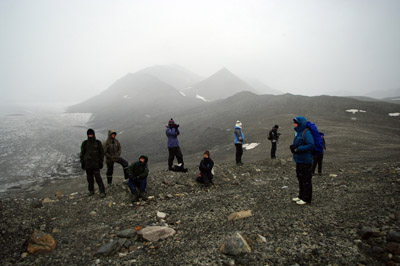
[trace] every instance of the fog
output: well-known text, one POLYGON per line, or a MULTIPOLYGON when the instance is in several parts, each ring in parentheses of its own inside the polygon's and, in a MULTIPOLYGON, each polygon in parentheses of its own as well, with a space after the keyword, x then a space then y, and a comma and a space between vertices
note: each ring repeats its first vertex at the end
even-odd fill
POLYGON ((0 5, 0 103, 52 102, 74 103, 82 101, 104 90, 120 77, 153 65, 178 64, 206 78, 224 66, 240 77, 256 78, 270 87, 280 91, 306 95, 327 94, 346 94, 363 95, 370 91, 399 89, 400 83, 400 1, 394 0, 322 1, 318 0, 298 1, 274 1, 258 0, 234 1, 230 0, 218 1, 205 0, 201 1, 154 0, 142 1, 109 1, 1 0, 0 5))

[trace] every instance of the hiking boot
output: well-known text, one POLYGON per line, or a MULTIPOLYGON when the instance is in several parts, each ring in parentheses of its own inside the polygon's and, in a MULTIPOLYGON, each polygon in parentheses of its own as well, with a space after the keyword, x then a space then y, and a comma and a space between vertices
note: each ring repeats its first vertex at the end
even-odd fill
POLYGON ((133 194, 132 195, 132 203, 134 203, 138 201, 138 197, 137 193, 133 194))
POLYGON ((237 164, 238 166, 242 166, 244 164, 242 162, 238 162, 237 164))
POLYGON ((168 169, 169 171, 173 171, 173 167, 171 166, 169 166, 168 169))
POLYGON ((300 198, 296 197, 291 199, 293 200, 292 201, 296 202, 302 200, 300 198))
POLYGON ((102 198, 106 197, 106 194, 103 192, 100 193, 100 198, 102 198))
POLYGON ((112 183, 108 183, 108 187, 111 187, 112 185, 112 183))
POLYGON ((142 198, 143 200, 147 200, 147 193, 145 192, 139 192, 139 198, 142 198))
POLYGON ((300 199, 299 201, 296 201, 296 204, 299 205, 305 205, 308 203, 300 199))
POLYGON ((93 196, 94 195, 94 191, 89 191, 88 194, 88 196, 93 196))

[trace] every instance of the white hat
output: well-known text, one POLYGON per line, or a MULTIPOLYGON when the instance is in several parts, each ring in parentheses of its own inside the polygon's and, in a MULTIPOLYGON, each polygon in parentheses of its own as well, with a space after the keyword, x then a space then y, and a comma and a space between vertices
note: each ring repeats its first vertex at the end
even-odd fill
POLYGON ((241 121, 237 120, 236 123, 236 127, 242 128, 242 125, 241 121))

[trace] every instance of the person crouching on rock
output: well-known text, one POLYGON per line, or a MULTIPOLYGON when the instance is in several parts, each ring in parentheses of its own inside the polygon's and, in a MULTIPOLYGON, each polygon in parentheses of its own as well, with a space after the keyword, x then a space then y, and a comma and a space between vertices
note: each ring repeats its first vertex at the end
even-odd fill
POLYGON ((168 162, 168 169, 172 171, 178 171, 187 172, 187 169, 184 168, 183 156, 179 146, 178 137, 180 134, 178 127, 179 129, 179 124, 176 124, 174 120, 171 118, 166 126, 166 135, 168 139, 168 140, 167 144, 169 153, 168 162), (178 164, 178 169, 173 168, 173 162, 175 157, 177 158, 178 164))
POLYGON ((299 193, 298 197, 291 199, 299 205, 303 205, 311 202, 312 198, 312 153, 314 146, 314 141, 313 137, 311 133, 307 128, 307 122, 305 118, 301 116, 299 116, 293 119, 294 123, 295 136, 293 143, 290 147, 290 149, 293 154, 293 158, 296 163, 296 174, 298 179, 299 185, 299 193))
POLYGON ((112 179, 114 167, 114 163, 118 163, 119 164, 123 167, 124 175, 125 179, 128 179, 128 175, 127 171, 128 167, 128 162, 121 157, 121 147, 120 142, 116 138, 117 132, 113 130, 109 130, 108 133, 108 139, 103 143, 104 153, 106 158, 107 170, 106 174, 107 178, 107 182, 110 187, 112 184, 112 179))
POLYGON ((243 152, 242 146, 244 141, 244 135, 242 131, 242 125, 241 121, 237 120, 236 124, 234 128, 234 138, 235 136, 234 142, 236 149, 236 164, 239 166, 243 165, 241 159, 243 152))
POLYGON ((147 184, 147 178, 149 171, 147 164, 148 160, 147 156, 142 155, 137 162, 133 163, 128 167, 128 171, 129 177, 128 185, 133 195, 133 202, 137 202, 139 198, 145 199, 146 197, 145 192, 147 184), (137 192, 137 187, 139 190, 139 192, 137 192))
POLYGON ((203 154, 203 161, 202 159, 199 166, 200 174, 196 179, 197 182, 202 183, 207 187, 214 182, 212 182, 213 177, 212 170, 214 163, 212 159, 210 158, 210 154, 208 150, 206 150, 203 154))
POLYGON ((94 195, 94 179, 95 179, 100 191, 100 197, 105 197, 105 189, 100 173, 100 169, 104 168, 103 167, 104 153, 103 147, 101 141, 96 140, 95 133, 93 129, 89 129, 87 132, 88 139, 82 142, 81 148, 80 159, 82 169, 86 171, 88 184, 89 196, 94 195))

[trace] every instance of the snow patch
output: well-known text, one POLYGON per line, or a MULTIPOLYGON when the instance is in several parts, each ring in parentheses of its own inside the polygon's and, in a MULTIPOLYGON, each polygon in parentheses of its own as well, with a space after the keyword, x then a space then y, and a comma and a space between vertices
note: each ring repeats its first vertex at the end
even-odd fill
POLYGON ((185 97, 187 95, 185 94, 181 91, 179 91, 181 95, 185 97))
POLYGON ((400 116, 400 113, 396 112, 398 113, 389 113, 389 116, 395 117, 396 116, 400 116))
POLYGON ((148 115, 144 115, 148 118, 152 117, 151 116, 151 115, 146 114, 148 115))
POLYGON ((366 111, 365 110, 353 109, 349 109, 347 110, 346 111, 346 112, 355 114, 355 113, 359 112, 362 113, 366 113, 366 111))
POLYGON ((197 94, 196 93, 196 98, 200 99, 206 102, 210 102, 204 98, 204 97, 197 94))
POLYGON ((400 101, 400 98, 393 98, 395 99, 390 99, 393 101, 400 101))
POLYGON ((123 98, 126 99, 130 99, 129 95, 124 95, 123 98))
POLYGON ((252 143, 248 144, 243 144, 243 148, 247 149, 245 150, 250 150, 255 148, 261 143, 252 143))
POLYGON ((187 90, 192 89, 192 87, 188 87, 183 89, 181 90, 187 90))

